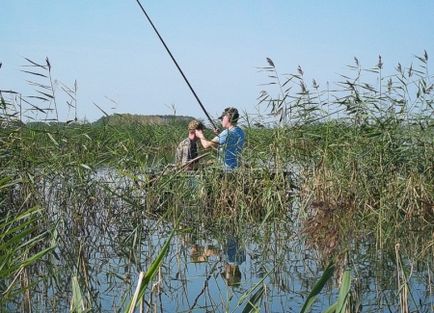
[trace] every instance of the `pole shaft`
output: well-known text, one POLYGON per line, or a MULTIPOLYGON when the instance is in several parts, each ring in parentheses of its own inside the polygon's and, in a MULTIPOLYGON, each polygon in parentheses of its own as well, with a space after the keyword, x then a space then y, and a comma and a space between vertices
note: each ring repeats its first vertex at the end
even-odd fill
POLYGON ((151 25, 153 29, 162 43, 166 50, 169 55, 174 63, 193 94, 195 98, 211 124, 214 128, 214 129, 218 129, 212 120, 202 103, 193 88, 185 75, 174 57, 161 36, 147 13, 142 5, 139 0, 136 0, 142 11, 151 25))

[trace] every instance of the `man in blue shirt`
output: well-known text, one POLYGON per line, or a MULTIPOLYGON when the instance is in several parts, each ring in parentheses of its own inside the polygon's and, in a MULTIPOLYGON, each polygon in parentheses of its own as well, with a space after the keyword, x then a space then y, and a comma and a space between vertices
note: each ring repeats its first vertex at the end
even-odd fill
POLYGON ((245 135, 243 130, 239 127, 237 125, 239 114, 237 109, 232 107, 227 107, 219 118, 224 129, 222 132, 211 140, 207 140, 204 135, 203 130, 196 130, 196 136, 200 139, 202 146, 206 149, 210 147, 217 147, 219 151, 219 158, 221 159, 225 171, 231 171, 239 166, 239 161, 245 140, 245 135))
POLYGON ((222 274, 224 278, 229 286, 238 286, 241 280, 241 275, 240 266, 246 259, 246 252, 243 246, 241 246, 238 237, 230 233, 227 236, 226 243, 224 249, 225 256, 224 257, 225 262, 224 265, 224 270, 222 274))

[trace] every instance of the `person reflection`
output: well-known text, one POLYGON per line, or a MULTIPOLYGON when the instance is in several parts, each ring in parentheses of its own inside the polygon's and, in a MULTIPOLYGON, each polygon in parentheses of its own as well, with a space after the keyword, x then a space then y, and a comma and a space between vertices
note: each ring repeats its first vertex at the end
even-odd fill
POLYGON ((208 244, 204 246, 197 244, 193 244, 190 251, 190 257, 192 262, 195 263, 202 263, 208 261, 208 258, 212 256, 217 256, 219 252, 219 251, 215 246, 208 244))
POLYGON ((224 268, 222 274, 223 278, 225 279, 228 286, 236 286, 240 284, 241 278, 241 272, 239 267, 246 259, 246 254, 244 249, 239 245, 239 241, 237 237, 232 235, 229 235, 226 240, 224 252, 225 252, 224 259, 224 268))

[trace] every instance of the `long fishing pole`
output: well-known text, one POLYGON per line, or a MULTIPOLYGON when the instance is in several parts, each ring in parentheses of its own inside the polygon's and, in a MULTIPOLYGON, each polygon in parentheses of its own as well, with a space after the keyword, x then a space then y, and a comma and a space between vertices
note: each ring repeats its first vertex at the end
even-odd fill
POLYGON ((202 103, 193 88, 185 75, 176 60, 167 46, 163 39, 154 25, 154 24, 147 13, 142 5, 139 0, 136 0, 136 1, 152 27, 162 43, 169 55, 179 71, 182 76, 202 109, 209 121, 211 123, 215 130, 218 129, 212 120, 202 103))

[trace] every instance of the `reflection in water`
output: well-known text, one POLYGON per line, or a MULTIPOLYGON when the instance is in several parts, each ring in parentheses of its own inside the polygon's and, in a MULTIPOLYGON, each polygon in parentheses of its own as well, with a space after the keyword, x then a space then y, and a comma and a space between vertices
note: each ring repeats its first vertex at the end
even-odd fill
POLYGON ((225 256, 224 254, 225 259, 224 270, 222 274, 225 279, 226 279, 228 286, 232 286, 240 284, 241 278, 240 266, 246 259, 246 253, 244 248, 240 247, 238 238, 233 235, 228 235, 226 240, 225 251, 225 256))
MULTIPOLYGON (((321 274, 323 264, 332 254, 339 255, 342 239, 337 228, 329 229, 324 224, 326 216, 319 218, 315 227, 303 232, 300 226, 289 218, 282 216, 271 219, 269 223, 237 223, 233 221, 226 221, 227 226, 217 225, 213 219, 208 218, 206 209, 186 205, 185 212, 179 212, 182 228, 172 241, 170 251, 156 277, 151 283, 145 294, 143 309, 148 312, 211 312, 242 311, 250 296, 244 297, 255 284, 263 279, 267 287, 261 302, 261 311, 274 312, 298 312, 321 274)), ((71 296, 71 278, 76 275, 88 306, 99 312, 123 312, 134 291, 140 271, 146 271, 159 252, 168 234, 176 223, 169 218, 156 218, 155 212, 144 209, 145 190, 135 188, 128 178, 116 176, 113 172, 108 171, 90 179, 67 177, 47 180, 41 186, 43 201, 46 205, 52 223, 57 223, 58 246, 54 254, 45 262, 38 265, 31 274, 42 278, 32 291, 32 304, 35 312, 68 312, 71 296)), ((408 280, 411 297, 409 304, 412 311, 428 312, 433 303, 431 287, 432 283, 432 259, 415 265, 409 255, 402 255, 402 271, 397 272, 395 250, 390 253, 385 249, 381 257, 368 237, 364 242, 348 242, 341 265, 352 269, 352 295, 360 305, 353 305, 353 312, 360 310, 371 312, 387 311, 396 312, 399 308, 397 281, 399 273, 411 270, 408 280)), ((313 308, 315 312, 323 311, 336 299, 339 280, 327 286, 313 308)), ((19 298, 15 307, 19 307, 19 298)))

